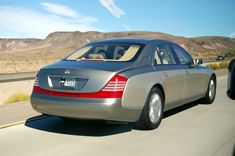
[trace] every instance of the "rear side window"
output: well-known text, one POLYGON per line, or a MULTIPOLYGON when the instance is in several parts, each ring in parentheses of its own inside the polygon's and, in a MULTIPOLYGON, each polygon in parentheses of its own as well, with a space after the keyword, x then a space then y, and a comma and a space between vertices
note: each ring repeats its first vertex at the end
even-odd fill
POLYGON ((143 46, 144 45, 132 44, 103 44, 99 45, 95 44, 94 45, 86 46, 76 51, 65 59, 67 60, 86 61, 86 60, 101 61, 118 61, 125 62, 133 60, 137 54, 139 52, 140 52, 143 46))
POLYGON ((187 53, 189 52, 187 52, 182 48, 178 46, 174 45, 172 45, 173 48, 175 52, 178 57, 181 64, 187 65, 191 65, 192 63, 192 59, 190 55, 187 53))
POLYGON ((155 64, 158 65, 162 64, 162 63, 160 59, 158 51, 158 48, 155 48, 154 56, 155 64))
POLYGON ((171 49, 170 45, 163 43, 165 44, 160 44, 156 47, 155 52, 155 60, 157 64, 163 64, 165 65, 176 64, 176 63, 175 59, 173 55, 172 48, 171 49))

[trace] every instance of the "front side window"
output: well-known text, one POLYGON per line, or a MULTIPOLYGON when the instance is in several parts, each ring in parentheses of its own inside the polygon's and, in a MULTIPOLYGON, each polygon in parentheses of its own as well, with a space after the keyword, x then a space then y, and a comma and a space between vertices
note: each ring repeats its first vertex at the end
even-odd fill
POLYGON ((181 64, 187 65, 191 65, 192 63, 192 59, 190 55, 182 48, 178 46, 174 45, 172 45, 173 48, 175 52, 178 57, 181 64))
POLYGON ((157 51, 158 55, 155 54, 155 59, 157 63, 158 64, 162 64, 166 65, 171 64, 176 64, 175 57, 174 59, 173 53, 171 47, 167 44, 161 44, 157 46, 155 52, 157 51), (159 58, 159 59, 157 58, 158 56, 159 58))
POLYGON ((82 48, 76 51, 65 59, 66 60, 86 61, 87 60, 108 61, 120 61, 124 62, 133 60, 133 59, 141 49, 142 45, 134 44, 103 44, 99 45, 95 44, 96 45, 89 45, 82 48))

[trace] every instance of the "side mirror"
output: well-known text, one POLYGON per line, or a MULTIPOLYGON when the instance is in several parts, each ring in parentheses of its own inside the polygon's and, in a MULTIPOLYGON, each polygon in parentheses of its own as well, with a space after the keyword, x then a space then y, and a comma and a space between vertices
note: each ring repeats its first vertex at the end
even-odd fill
POLYGON ((203 64, 203 60, 198 58, 199 59, 195 59, 194 63, 195 65, 199 65, 203 64))

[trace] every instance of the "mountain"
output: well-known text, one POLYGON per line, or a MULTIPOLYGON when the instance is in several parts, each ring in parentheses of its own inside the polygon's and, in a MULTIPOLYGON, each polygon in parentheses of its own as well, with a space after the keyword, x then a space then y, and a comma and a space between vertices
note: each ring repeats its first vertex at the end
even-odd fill
POLYGON ((0 61, 19 61, 26 60, 24 61, 35 60, 44 60, 46 59, 51 60, 60 59, 64 57, 79 47, 89 42, 96 40, 114 38, 136 38, 134 37, 143 38, 156 38, 169 40, 178 43, 184 47, 195 57, 200 57, 206 60, 212 60, 218 55, 224 54, 224 52, 235 49, 235 39, 224 37, 204 37, 188 38, 177 36, 156 32, 113 32, 105 33, 93 31, 87 32, 81 32, 77 31, 75 32, 55 32, 50 34, 44 39, 0 39, 0 61))

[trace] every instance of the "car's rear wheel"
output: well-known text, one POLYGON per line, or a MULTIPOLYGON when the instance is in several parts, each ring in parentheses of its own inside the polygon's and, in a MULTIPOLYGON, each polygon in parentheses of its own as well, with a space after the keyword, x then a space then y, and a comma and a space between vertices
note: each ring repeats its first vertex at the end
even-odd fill
POLYGON ((146 103, 142 111, 141 115, 139 119, 136 123, 137 127, 140 129, 144 129, 149 130, 157 128, 160 124, 163 116, 163 108, 164 104, 163 95, 162 91, 157 87, 153 87, 150 92, 146 101, 146 103))
POLYGON ((216 77, 214 76, 213 75, 210 79, 208 86, 207 92, 205 97, 202 99, 202 103, 206 104, 210 104, 214 102, 216 94, 216 77))

